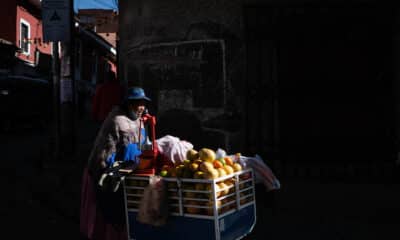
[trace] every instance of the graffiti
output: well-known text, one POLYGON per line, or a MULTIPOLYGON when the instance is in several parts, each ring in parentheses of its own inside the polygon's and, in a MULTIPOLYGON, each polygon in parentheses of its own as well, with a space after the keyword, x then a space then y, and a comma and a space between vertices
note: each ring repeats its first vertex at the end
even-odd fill
MULTIPOLYGON (((152 44, 144 45, 128 50, 128 57, 132 59, 131 66, 140 70, 141 74, 137 76, 139 80, 146 88, 159 94, 161 90, 187 90, 191 92, 192 99, 184 101, 192 102, 194 108, 225 108, 226 96, 225 90, 226 86, 225 61, 225 50, 224 41, 219 39, 199 40, 173 42, 152 44)), ((158 99, 158 107, 166 106, 160 103, 159 96, 152 96, 158 99)), ((163 95, 163 103, 172 101, 164 97, 169 95, 163 95)))

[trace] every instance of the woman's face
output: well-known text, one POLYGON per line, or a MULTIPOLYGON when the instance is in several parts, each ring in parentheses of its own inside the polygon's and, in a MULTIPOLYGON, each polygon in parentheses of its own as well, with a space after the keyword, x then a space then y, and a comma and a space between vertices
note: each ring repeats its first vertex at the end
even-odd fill
POLYGON ((130 111, 135 114, 137 118, 140 118, 144 112, 146 103, 145 100, 135 100, 137 101, 132 101, 129 105, 129 111, 130 111))

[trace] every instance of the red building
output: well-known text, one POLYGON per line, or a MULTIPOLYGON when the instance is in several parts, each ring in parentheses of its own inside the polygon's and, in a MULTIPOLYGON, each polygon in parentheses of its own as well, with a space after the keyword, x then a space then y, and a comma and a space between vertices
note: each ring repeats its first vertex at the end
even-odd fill
POLYGON ((17 53, 17 57, 30 65, 38 66, 39 60, 39 56, 42 54, 51 54, 51 44, 43 42, 42 33, 41 8, 41 0, 7 0, 2 3, 2 8, 0 8, 0 13, 2 17, 3 21, 2 27, 0 31, 0 38, 4 39, 14 44, 21 49, 17 53))

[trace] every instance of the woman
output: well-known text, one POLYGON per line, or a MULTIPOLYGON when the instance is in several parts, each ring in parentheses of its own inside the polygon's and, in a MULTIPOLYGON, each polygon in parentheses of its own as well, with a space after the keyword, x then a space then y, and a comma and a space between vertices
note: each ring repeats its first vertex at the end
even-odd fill
POLYGON ((141 123, 141 118, 146 108, 146 104, 151 101, 145 94, 143 89, 138 87, 129 88, 126 97, 121 105, 113 108, 103 123, 96 138, 93 148, 89 157, 87 168, 84 171, 82 186, 80 224, 81 233, 85 235, 88 239, 112 239, 116 240, 123 239, 127 239, 126 219, 124 206, 123 189, 119 188, 116 192, 106 190, 104 185, 99 184, 99 180, 104 173, 118 162, 132 161, 135 166, 138 162, 137 157, 141 154, 139 145, 143 144, 146 138, 145 128, 141 123))

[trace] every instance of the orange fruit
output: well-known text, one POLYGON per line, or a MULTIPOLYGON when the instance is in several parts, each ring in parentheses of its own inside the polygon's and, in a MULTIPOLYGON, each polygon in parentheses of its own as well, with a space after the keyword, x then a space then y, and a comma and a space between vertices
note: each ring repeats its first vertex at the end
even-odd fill
POLYGON ((228 165, 233 166, 233 161, 231 157, 226 156, 225 158, 224 156, 225 163, 228 165))
POLYGON ((213 163, 214 168, 222 168, 223 167, 223 163, 222 162, 218 160, 214 160, 213 163))

